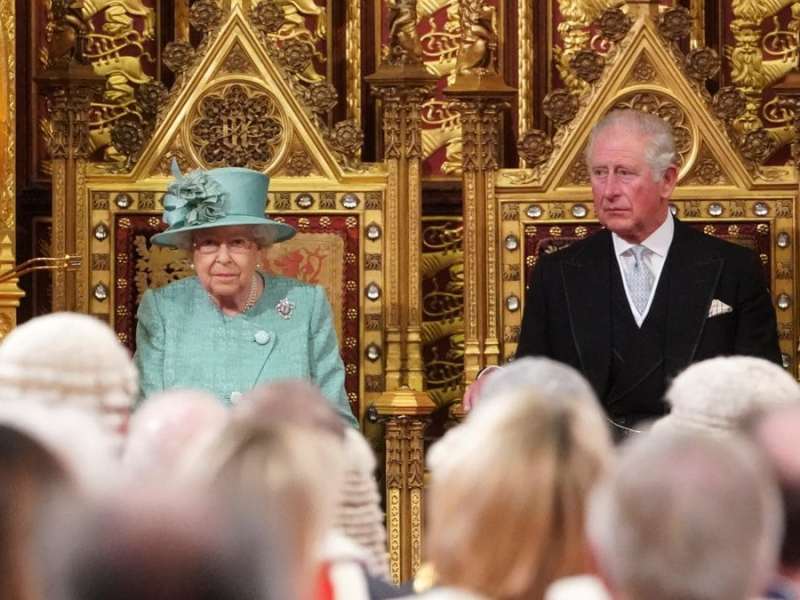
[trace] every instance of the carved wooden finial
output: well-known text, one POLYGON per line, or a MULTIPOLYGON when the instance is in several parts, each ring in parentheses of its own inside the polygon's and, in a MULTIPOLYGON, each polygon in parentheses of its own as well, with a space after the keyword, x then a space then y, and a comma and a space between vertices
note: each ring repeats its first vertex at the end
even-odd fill
POLYGON ((5 235, 0 242, 0 271, 8 270, 7 266, 13 266, 15 260, 13 250, 13 243, 9 235, 5 235))

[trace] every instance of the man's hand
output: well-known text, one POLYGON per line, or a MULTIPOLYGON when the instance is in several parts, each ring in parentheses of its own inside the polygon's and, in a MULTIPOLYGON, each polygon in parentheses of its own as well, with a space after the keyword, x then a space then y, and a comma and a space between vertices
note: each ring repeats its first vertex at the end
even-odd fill
POLYGON ((462 407, 465 413, 470 412, 479 400, 480 396, 480 392, 486 382, 493 374, 502 368, 493 364, 484 368, 479 374, 475 381, 466 387, 462 401, 462 407))

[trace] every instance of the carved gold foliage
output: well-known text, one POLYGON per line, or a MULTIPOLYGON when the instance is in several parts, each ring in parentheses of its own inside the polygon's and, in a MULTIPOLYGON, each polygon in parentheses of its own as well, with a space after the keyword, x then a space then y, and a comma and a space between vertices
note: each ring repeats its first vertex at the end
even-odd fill
POLYGON ((544 113, 557 125, 563 125, 573 120, 578 112, 579 106, 579 100, 574 94, 565 89, 560 89, 548 93, 543 100, 542 107, 544 113))
POLYGON ((588 185, 590 181, 589 173, 582 153, 575 158, 567 174, 565 185, 588 185))
POLYGON ((227 166, 237 166, 263 170, 271 164, 286 137, 283 114, 273 96, 260 87, 250 84, 234 83, 215 88, 202 98, 190 120, 190 141, 198 156, 207 168, 227 166))
POLYGON ((717 117, 727 122, 732 121, 744 113, 747 108, 747 99, 743 92, 735 87, 731 86, 721 88, 714 96, 712 103, 712 109, 717 117))
POLYGON ((740 151, 744 157, 757 163, 762 163, 774 153, 778 146, 778 143, 774 136, 766 129, 760 128, 747 133, 740 143, 740 151))
POLYGON ((193 46, 187 42, 177 41, 173 41, 166 45, 162 54, 162 61, 166 67, 176 74, 182 73, 188 69, 194 61, 196 57, 196 52, 193 46))
POLYGON ((704 144, 699 153, 695 163, 686 179, 686 183, 692 185, 704 185, 708 186, 726 184, 729 182, 717 160, 710 152, 704 144))
POLYGON ((692 18, 689 10, 681 6, 675 6, 660 14, 658 20, 658 29, 662 36, 671 41, 675 42, 689 35, 692 27, 692 18))
POLYGON ((592 50, 587 49, 576 52, 570 62, 570 67, 579 78, 588 83, 592 83, 598 80, 602 75, 605 65, 605 60, 603 56, 592 50))
POLYGON ((237 43, 231 50, 225 59, 222 68, 223 72, 232 73, 255 73, 255 66, 250 58, 240 44, 237 43))
POLYGON ((161 81, 150 81, 142 84, 136 88, 135 97, 142 112, 146 115, 155 116, 168 99, 168 91, 161 81))
POLYGON ((327 81, 322 80, 312 84, 305 89, 304 98, 309 108, 316 113, 325 113, 334 108, 338 101, 338 95, 335 87, 327 81))
POLYGON ((250 15, 251 21, 256 28, 264 34, 275 34, 283 27, 286 21, 283 9, 273 0, 261 0, 252 10, 250 15))
POLYGON ((118 119, 111 129, 111 143, 120 153, 128 157, 128 167, 130 165, 142 147, 145 141, 145 127, 141 120, 131 114, 118 119))
POLYGON ((312 161, 306 150, 294 150, 289 156, 284 166, 285 174, 291 177, 302 177, 310 175, 314 166, 312 161))
POLYGON ((337 123, 330 132, 330 142, 334 149, 350 160, 357 160, 364 142, 364 136, 363 132, 354 120, 346 120, 337 123))
POLYGON ((689 77, 701 81, 712 78, 716 75, 720 68, 721 64, 720 58, 714 50, 710 48, 695 48, 688 53, 686 57, 684 69, 689 77))
POLYGON ((196 0, 191 6, 189 12, 189 21, 193 27, 199 31, 206 33, 210 32, 218 28, 222 21, 223 17, 223 12, 216 0, 196 0))
POLYGON ((635 82, 640 83, 648 83, 655 80, 657 73, 655 68, 646 54, 642 54, 637 60, 632 70, 632 77, 635 82))
POLYGON ((613 8, 607 9, 600 15, 598 23, 602 36, 612 42, 619 42, 624 38, 632 26, 632 19, 627 15, 618 7, 613 8))
POLYGON ((519 141, 517 146, 519 154, 525 161, 528 166, 535 166, 544 163, 549 159, 553 151, 553 145, 546 133, 542 130, 534 129, 524 135, 519 141))

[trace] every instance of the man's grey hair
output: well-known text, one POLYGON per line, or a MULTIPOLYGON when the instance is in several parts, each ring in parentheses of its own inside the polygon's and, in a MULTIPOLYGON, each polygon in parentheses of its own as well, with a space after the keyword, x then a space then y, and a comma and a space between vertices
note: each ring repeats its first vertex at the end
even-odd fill
POLYGON ((693 599, 714 600, 743 600, 759 595, 774 571, 782 530, 782 511, 776 486, 755 449, 741 437, 716 438, 686 434, 662 433, 645 434, 624 448, 612 476, 594 490, 589 505, 587 531, 600 568, 612 589, 628 598, 655 600, 693 599))
POLYGON ((657 422, 653 427, 684 431, 695 431, 714 434, 725 434, 739 429, 755 413, 783 405, 800 405, 800 387, 793 377, 781 367, 762 358, 741 356, 713 358, 693 364, 678 375, 671 384, 666 394, 666 400, 671 406, 671 413, 657 422))
POLYGON ((677 156, 672 129, 667 121, 653 114, 632 109, 618 109, 612 111, 603 117, 592 129, 585 152, 585 159, 587 166, 591 172, 591 162, 595 142, 606 130, 618 128, 623 129, 632 134, 636 134, 646 139, 647 143, 645 147, 645 159, 651 170, 655 181, 660 181, 669 167, 677 164, 677 156))
POLYGON ((564 401, 565 398, 574 399, 579 402, 599 405, 595 393, 586 379, 574 368, 554 360, 542 357, 524 357, 516 360, 505 366, 498 373, 492 373, 480 393, 480 400, 473 411, 477 414, 485 407, 491 404, 497 399, 503 401, 510 396, 515 396, 535 391, 538 397, 552 398, 557 402, 564 401))

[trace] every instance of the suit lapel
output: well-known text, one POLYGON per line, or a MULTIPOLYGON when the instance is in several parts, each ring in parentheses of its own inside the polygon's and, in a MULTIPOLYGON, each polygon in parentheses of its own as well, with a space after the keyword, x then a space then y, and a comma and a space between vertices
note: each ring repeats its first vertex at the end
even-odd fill
POLYGON ((611 329, 610 293, 611 239, 608 230, 597 234, 588 242, 580 253, 562 263, 562 278, 564 286, 572 338, 577 351, 583 373, 602 397, 607 386, 610 361, 610 351, 609 344, 611 329))
POLYGON ((694 357, 704 328, 705 322, 724 264, 724 259, 703 257, 701 237, 676 219, 675 224, 675 233, 667 262, 670 278, 665 350, 666 371, 668 376, 675 374, 690 364, 694 357))

